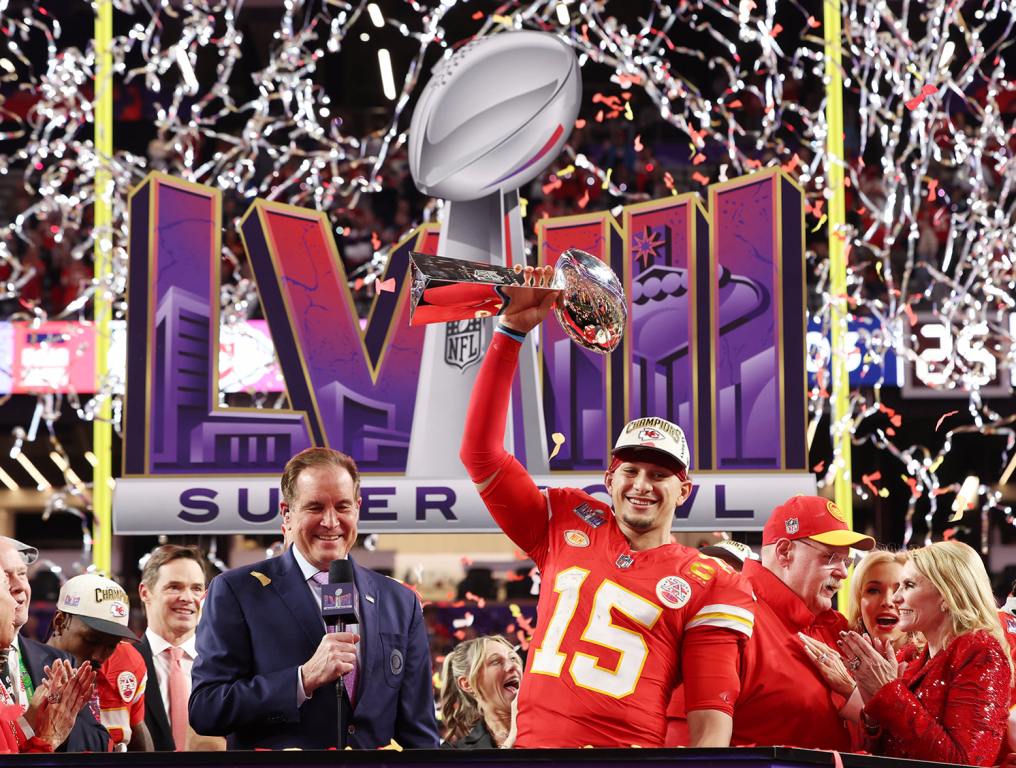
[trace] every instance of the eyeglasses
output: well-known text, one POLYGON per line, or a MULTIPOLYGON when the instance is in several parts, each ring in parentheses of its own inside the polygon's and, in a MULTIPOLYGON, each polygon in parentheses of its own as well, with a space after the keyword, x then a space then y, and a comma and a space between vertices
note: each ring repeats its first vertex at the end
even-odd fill
POLYGON ((824 560, 824 565, 833 568, 840 567, 849 568, 855 559, 851 553, 845 553, 829 552, 823 548, 810 542, 806 539, 797 539, 797 543, 802 543, 820 552, 822 556, 819 560, 824 560))

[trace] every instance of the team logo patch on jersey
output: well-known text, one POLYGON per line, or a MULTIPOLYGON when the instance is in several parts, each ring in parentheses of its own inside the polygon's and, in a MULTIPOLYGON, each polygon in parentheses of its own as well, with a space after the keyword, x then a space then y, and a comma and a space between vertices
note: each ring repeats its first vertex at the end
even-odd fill
POLYGON ((630 567, 634 563, 634 559, 631 555, 627 554, 622 554, 618 556, 615 565, 620 569, 626 569, 630 567))
POLYGON ((582 503, 573 510, 582 520, 593 528, 598 528, 606 522, 604 512, 593 508, 587 503, 582 503))
POLYGON ((588 535, 580 530, 570 529, 564 532, 564 537, 565 541, 569 546, 583 548, 589 546, 590 542, 588 535))
POLYGON ((827 503, 827 512, 839 522, 846 523, 847 521, 846 516, 832 500, 827 503))
POLYGON ((120 695, 124 702, 129 703, 133 701, 138 688, 138 681, 135 675, 129 671, 122 671, 117 678, 117 684, 120 695))
POLYGON ((791 535, 796 534, 799 530, 799 520, 796 518, 790 518, 785 521, 785 527, 786 533, 791 535))
POLYGON ((663 604, 671 608, 680 608, 687 604, 691 597, 692 589, 689 583, 681 577, 675 576, 669 576, 660 580, 656 586, 656 594, 663 604))

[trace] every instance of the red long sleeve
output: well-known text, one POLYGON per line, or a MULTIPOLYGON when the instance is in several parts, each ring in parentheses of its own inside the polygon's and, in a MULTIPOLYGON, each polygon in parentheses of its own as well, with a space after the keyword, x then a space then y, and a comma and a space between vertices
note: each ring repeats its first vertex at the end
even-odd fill
POLYGON ((866 705, 863 712, 868 722, 881 728, 871 751, 894 757, 982 765, 993 765, 1006 731, 1009 694, 1009 668, 1006 653, 992 636, 983 631, 961 636, 933 658, 908 668, 905 676, 882 687, 866 705))
POLYGON ((521 548, 530 554, 545 536, 549 514, 546 500, 521 464, 503 448, 512 384, 518 361, 520 342, 502 332, 495 332, 476 379, 468 407, 460 454, 460 458, 472 480, 478 484, 489 481, 480 494, 492 516, 504 532, 521 548))

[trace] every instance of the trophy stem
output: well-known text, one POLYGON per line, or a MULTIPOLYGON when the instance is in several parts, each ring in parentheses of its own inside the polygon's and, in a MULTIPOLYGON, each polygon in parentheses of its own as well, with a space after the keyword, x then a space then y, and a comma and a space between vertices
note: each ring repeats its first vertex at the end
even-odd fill
MULTIPOLYGON (((490 340, 493 326, 491 319, 471 319, 427 326, 406 470, 407 477, 432 478, 460 478, 464 471, 458 459, 459 446, 464 428, 465 412, 482 357, 490 340)), ((522 226, 517 191, 494 194, 478 200, 447 202, 438 247, 438 256, 503 266, 525 262, 522 226)), ((515 387, 505 444, 506 450, 515 453, 531 471, 539 474, 546 471, 547 453, 535 347, 532 340, 527 340, 520 355, 520 386, 515 387), (523 440, 513 440, 517 430, 522 432, 523 440)))

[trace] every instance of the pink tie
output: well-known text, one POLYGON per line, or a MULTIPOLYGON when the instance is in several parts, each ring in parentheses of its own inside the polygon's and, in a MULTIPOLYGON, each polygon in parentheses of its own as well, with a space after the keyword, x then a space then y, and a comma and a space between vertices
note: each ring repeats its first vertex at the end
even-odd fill
MULTIPOLYGON (((355 704, 355 695, 357 675, 357 668, 354 662, 353 669, 342 678, 351 704, 355 704)), ((328 583, 329 573, 325 571, 319 571, 310 578, 319 585, 323 586, 328 583)))
POLYGON ((184 653, 182 647, 170 646, 167 650, 170 655, 170 660, 168 681, 169 701, 169 714, 172 732, 177 751, 185 751, 188 727, 188 699, 185 674, 180 663, 184 653))

